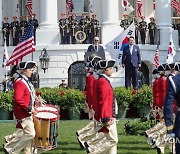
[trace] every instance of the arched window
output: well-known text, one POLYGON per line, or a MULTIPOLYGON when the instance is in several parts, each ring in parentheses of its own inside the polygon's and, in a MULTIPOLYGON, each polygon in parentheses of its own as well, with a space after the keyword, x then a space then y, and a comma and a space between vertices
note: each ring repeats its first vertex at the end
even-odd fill
POLYGON ((86 72, 85 65, 84 61, 76 61, 78 62, 73 62, 75 63, 71 64, 68 70, 68 86, 72 88, 78 89, 83 91, 85 89, 86 79, 86 72))

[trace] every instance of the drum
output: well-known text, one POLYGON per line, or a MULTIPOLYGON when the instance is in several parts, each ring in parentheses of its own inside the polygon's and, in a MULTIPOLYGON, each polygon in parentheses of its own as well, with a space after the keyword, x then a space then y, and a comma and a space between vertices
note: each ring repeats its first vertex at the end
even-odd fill
POLYGON ((59 115, 55 113, 51 112, 43 111, 39 111, 38 113, 34 115, 34 122, 36 134, 34 141, 35 147, 39 149, 43 149, 45 150, 49 149, 53 149, 57 147, 57 143, 58 129, 58 125, 59 115))
POLYGON ((47 111, 48 112, 49 111, 54 113, 59 114, 60 109, 58 107, 51 104, 46 104, 43 106, 36 106, 35 109, 37 112, 42 111, 47 111))

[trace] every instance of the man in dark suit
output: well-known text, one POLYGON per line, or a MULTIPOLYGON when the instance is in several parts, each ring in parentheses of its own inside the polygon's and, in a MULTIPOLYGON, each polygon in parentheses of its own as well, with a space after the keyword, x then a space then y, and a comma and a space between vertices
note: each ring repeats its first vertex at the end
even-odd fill
POLYGON ((136 45, 134 45, 134 37, 131 36, 129 39, 129 45, 125 46, 123 51, 122 62, 122 67, 125 68, 125 87, 128 88, 130 87, 131 83, 132 80, 132 84, 135 91, 136 90, 138 89, 138 68, 141 67, 141 57, 139 47, 136 45))
POLYGON ((94 37, 94 44, 90 45, 88 48, 87 52, 104 52, 104 50, 103 46, 99 45, 99 37, 94 37))

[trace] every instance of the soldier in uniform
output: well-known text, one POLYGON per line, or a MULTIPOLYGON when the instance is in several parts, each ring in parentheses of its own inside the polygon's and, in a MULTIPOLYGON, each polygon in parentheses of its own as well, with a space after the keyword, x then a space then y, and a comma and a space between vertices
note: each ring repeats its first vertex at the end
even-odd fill
POLYGON ((13 46, 16 46, 18 44, 19 40, 19 21, 17 21, 17 16, 13 16, 13 20, 14 20, 11 24, 11 32, 13 40, 13 46))
POLYGON ((21 21, 19 25, 20 29, 20 36, 22 36, 23 35, 25 31, 28 26, 28 21, 26 21, 26 16, 21 16, 21 21))
POLYGON ((152 16, 150 19, 150 23, 148 23, 149 34, 150 40, 150 45, 154 45, 155 34, 156 26, 155 20, 152 16))
POLYGON ((89 40, 90 42, 88 43, 93 43, 93 39, 94 37, 99 35, 99 22, 96 18, 96 14, 92 14, 92 18, 90 22, 89 29, 89 40))
POLYGON ((85 32, 86 35, 86 39, 81 43, 86 44, 87 43, 88 33, 88 26, 89 22, 87 18, 87 16, 84 12, 82 15, 82 19, 81 17, 79 24, 80 28, 81 31, 85 32))
POLYGON ((180 19, 178 19, 178 24, 177 22, 176 29, 178 30, 178 34, 179 38, 178 36, 179 40, 179 46, 180 44, 180 19))
POLYGON ((134 21, 135 25, 135 40, 136 44, 140 43, 138 41, 138 33, 139 35, 138 30, 138 25, 139 27, 137 16, 134 16, 132 19, 131 23, 130 24, 134 21))
POLYGON ((123 29, 124 27, 124 30, 128 28, 130 24, 129 20, 128 19, 128 15, 126 14, 123 15, 124 19, 122 21, 121 19, 120 25, 123 29))
POLYGON ((8 17, 4 17, 4 22, 2 26, 3 34, 3 38, 6 39, 6 45, 9 46, 9 42, 10 28, 10 24, 8 22, 8 17))
POLYGON ((139 22, 139 28, 138 26, 140 33, 141 39, 141 43, 144 44, 145 44, 146 36, 147 22, 143 20, 146 18, 143 16, 142 15, 141 20, 143 21, 139 22))
POLYGON ((36 45, 36 30, 39 26, 39 23, 37 19, 36 18, 36 14, 34 12, 33 16, 34 24, 34 32, 33 30, 34 34, 34 39, 36 45))
POLYGON ((70 26, 70 32, 71 42, 72 44, 76 44, 76 40, 75 35, 78 29, 78 21, 76 19, 76 14, 72 14, 72 17, 69 24, 70 26))
POLYGON ((67 36, 69 29, 69 24, 68 26, 69 22, 67 18, 65 18, 65 14, 63 12, 61 15, 61 19, 59 20, 59 24, 61 39, 61 43, 63 44, 67 44, 68 42, 67 36))
POLYGON ((165 122, 167 129, 167 133, 168 133, 170 137, 174 138, 175 136, 175 141, 176 147, 175 145, 176 153, 177 154, 179 154, 180 152, 180 94, 179 96, 180 90, 180 74, 177 75, 173 77, 169 78, 169 82, 167 91, 164 106, 164 114, 165 122), (173 112, 173 108, 174 100, 176 99, 178 109, 177 110, 175 121, 174 123, 173 112))

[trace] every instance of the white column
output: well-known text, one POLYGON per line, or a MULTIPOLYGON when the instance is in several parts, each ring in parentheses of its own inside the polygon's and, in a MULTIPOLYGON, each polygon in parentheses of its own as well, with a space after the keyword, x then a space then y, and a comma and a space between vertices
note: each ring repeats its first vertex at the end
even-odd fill
POLYGON ((170 34, 172 26, 171 19, 171 0, 156 0, 156 8, 155 17, 157 25, 157 29, 160 29, 160 44, 163 45, 168 45, 169 43, 170 34))
POLYGON ((37 28, 37 36, 36 34, 37 39, 36 44, 39 45, 46 45, 55 44, 59 44, 59 36, 58 22, 57 5, 57 0, 40 0, 40 8, 39 6, 40 12, 40 26, 38 30, 37 28))
POLYGON ((103 15, 102 24, 102 42, 104 45, 110 41, 122 31, 122 29, 119 25, 119 5, 118 0, 102 0, 102 17, 103 15))
POLYGON ((57 0, 40 0, 40 28, 48 28, 53 29, 51 28, 56 28, 58 27, 57 20, 57 0))
POLYGON ((2 0, 0 0, 0 30, 2 30, 2 23, 3 19, 2 14, 2 0))

